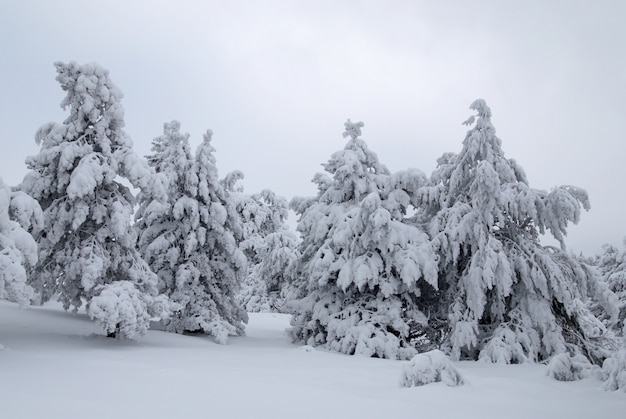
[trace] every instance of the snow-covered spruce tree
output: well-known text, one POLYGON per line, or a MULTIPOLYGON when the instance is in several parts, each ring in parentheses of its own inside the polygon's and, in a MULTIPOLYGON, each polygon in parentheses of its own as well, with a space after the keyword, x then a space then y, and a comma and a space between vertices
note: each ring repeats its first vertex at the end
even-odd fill
POLYGON ((235 199, 237 211, 241 218, 243 225, 243 239, 239 245, 248 259, 248 268, 247 275, 243 282, 241 291, 236 298, 248 312, 281 312, 284 297, 283 288, 291 283, 289 276, 291 267, 298 257, 297 247, 298 243, 296 235, 290 231, 286 223, 289 208, 286 200, 269 190, 264 190, 260 193, 248 195, 232 187, 233 181, 243 178, 240 172, 234 172, 225 179, 227 187, 232 191, 231 196, 235 199))
POLYGON ((317 197, 309 199, 293 199, 292 208, 299 214, 298 229, 302 236, 301 255, 294 272, 296 283, 300 284, 300 299, 289 303, 294 314, 292 333, 294 340, 348 354, 357 354, 395 359, 408 359, 417 353, 413 340, 414 332, 426 324, 426 317, 416 305, 423 288, 431 288, 437 285, 436 258, 425 233, 418 228, 404 222, 410 204, 406 186, 413 187, 425 182, 425 176, 416 170, 391 174, 360 138, 362 123, 353 123, 348 120, 344 137, 350 137, 344 149, 333 154, 324 168, 331 175, 317 174, 313 180, 319 188, 317 197))
POLYGON ((604 361, 601 372, 601 377, 604 382, 603 387, 606 390, 612 391, 619 390, 626 392, 626 324, 622 331, 622 340, 620 348, 604 361))
MULTIPOLYGON (((618 319, 618 328, 622 328, 626 319, 626 250, 621 250, 614 246, 608 244, 603 246, 603 252, 597 257, 597 267, 603 280, 607 285, 611 291, 615 293, 618 301, 617 303, 619 312, 618 319)), ((624 239, 624 244, 626 247, 626 239, 624 239)))
POLYGON ((43 215, 37 202, 22 192, 11 192, 10 188, 0 179, 0 298, 15 302, 22 306, 29 305, 34 296, 33 290, 27 283, 27 271, 37 262, 37 245, 30 232, 38 233, 43 226, 43 215))
POLYGON ((36 134, 36 142, 42 146, 38 155, 27 158, 29 170, 20 188, 39 202, 44 213, 44 228, 37 237, 39 248, 39 260, 31 273, 31 283, 44 302, 57 293, 65 309, 77 309, 86 303, 88 312, 111 336, 130 337, 146 332, 151 315, 161 315, 166 305, 162 298, 157 298, 157 278, 135 249, 136 237, 130 225, 134 202, 134 198, 130 191, 120 180, 125 179, 134 186, 157 195, 164 195, 157 178, 153 176, 146 163, 133 152, 131 140, 124 131, 124 113, 120 101, 123 94, 110 80, 108 71, 95 63, 83 65, 71 63, 55 63, 57 74, 56 79, 67 94, 61 105, 65 109, 69 109, 69 116, 62 124, 50 123, 43 125, 36 134))
MULTIPOLYGON (((583 354, 598 364, 607 354, 601 342, 606 331, 600 321, 587 310, 585 302, 590 296, 603 299, 606 295, 594 272, 564 251, 563 239, 569 222, 578 222, 581 208, 590 208, 585 190, 570 186, 557 187, 549 192, 531 189, 522 168, 513 160, 506 159, 491 121, 491 112, 484 100, 477 100, 470 107, 477 112, 477 119, 473 116, 465 123, 473 126, 465 138, 461 152, 457 155, 448 152, 440 159, 428 186, 420 189, 418 220, 428 223, 429 233, 439 258, 439 280, 440 300, 430 309, 434 316, 449 319, 449 333, 444 345, 454 358, 487 359, 496 362, 512 363, 543 360, 555 354, 566 352, 583 354), (538 238, 547 231, 561 243, 562 249, 541 245, 538 238)), ((607 309, 612 310, 607 300, 603 300, 607 309)))
POLYGON ((180 133, 180 124, 175 121, 165 125, 164 135, 153 140, 153 154, 148 156, 149 164, 168 178, 168 201, 164 203, 142 198, 137 223, 140 233, 139 246, 143 255, 159 278, 160 288, 178 308, 171 319, 166 323, 166 330, 177 332, 202 332, 214 336, 217 342, 225 345, 229 335, 243 335, 247 314, 234 299, 246 270, 246 257, 237 246, 243 230, 231 198, 219 180, 211 139, 212 132, 207 133, 194 158, 189 151, 188 136, 180 133))

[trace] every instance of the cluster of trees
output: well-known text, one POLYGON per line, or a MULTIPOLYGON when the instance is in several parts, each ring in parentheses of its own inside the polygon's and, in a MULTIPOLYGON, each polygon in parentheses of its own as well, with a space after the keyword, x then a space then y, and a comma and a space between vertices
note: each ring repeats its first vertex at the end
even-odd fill
POLYGON ((152 154, 143 159, 136 155, 124 129, 122 94, 99 65, 70 63, 56 63, 57 79, 67 94, 61 105, 70 111, 65 122, 44 124, 35 134, 41 152, 26 161, 30 171, 16 189, 0 185, 0 297, 27 304, 34 299, 41 304, 56 295, 67 310, 83 307, 112 336, 132 337, 146 332, 151 317, 161 317, 167 331, 208 333, 224 344, 231 335, 243 335, 248 311, 273 310, 293 313, 291 334, 295 340, 349 354, 406 359, 418 353, 440 348, 455 359, 480 359, 509 363, 542 361, 562 352, 584 357, 598 365, 615 351, 626 313, 626 253, 611 247, 591 261, 567 253, 563 241, 568 224, 578 222, 582 210, 590 209, 586 191, 569 185, 547 191, 532 189, 520 165, 505 157, 491 121, 491 111, 483 100, 474 101, 468 130, 460 153, 444 153, 430 177, 415 169, 391 173, 360 137, 363 123, 345 122, 346 146, 323 165, 326 173, 316 175, 317 196, 287 201, 268 190, 248 196, 240 186, 241 171, 219 178, 209 130, 194 154, 178 122, 165 123, 163 134, 153 140, 152 154), (299 238, 285 226, 289 207, 297 213, 299 238), (540 238, 547 233, 563 244, 560 248, 541 245, 540 238))
POLYGON ((77 310, 85 305, 88 315, 100 324, 110 336, 129 338, 146 333, 151 318, 160 317, 166 329, 175 332, 202 332, 214 336, 218 342, 225 343, 230 335, 243 335, 248 313, 238 299, 241 285, 248 277, 268 276, 266 295, 271 296, 283 274, 278 269, 296 255, 296 239, 289 236, 286 225, 286 203, 268 191, 248 197, 236 185, 241 176, 238 172, 219 179, 209 130, 195 153, 191 153, 188 135, 180 133, 180 124, 175 121, 165 124, 164 133, 153 141, 152 154, 143 159, 133 152, 131 139, 124 131, 124 113, 121 105, 122 93, 112 82, 107 71, 96 64, 81 65, 73 63, 56 63, 57 79, 66 95, 61 105, 70 113, 64 122, 44 124, 35 135, 41 151, 26 160, 29 171, 15 191, 2 187, 1 213, 3 272, 0 296, 25 304, 33 300, 42 305, 55 295, 66 309, 77 310))
POLYGON ((530 188, 522 168, 514 160, 506 159, 491 121, 491 111, 482 99, 470 105, 476 113, 465 123, 471 126, 459 154, 444 153, 430 178, 415 170, 390 173, 359 137, 362 124, 346 123, 345 136, 351 138, 343 151, 335 153, 324 167, 329 174, 316 176, 319 192, 316 198, 294 200, 293 207, 300 216, 301 251, 295 274, 301 298, 290 303, 294 311, 293 334, 299 340, 342 352, 403 359, 427 350, 443 349, 455 359, 481 359, 510 363, 543 360, 562 352, 581 353, 598 364, 610 354, 614 341, 610 328, 617 322, 615 298, 593 269, 561 248, 540 245, 540 235, 548 233, 562 242, 569 222, 578 222, 581 210, 590 208, 586 192, 568 185, 546 192, 530 188))

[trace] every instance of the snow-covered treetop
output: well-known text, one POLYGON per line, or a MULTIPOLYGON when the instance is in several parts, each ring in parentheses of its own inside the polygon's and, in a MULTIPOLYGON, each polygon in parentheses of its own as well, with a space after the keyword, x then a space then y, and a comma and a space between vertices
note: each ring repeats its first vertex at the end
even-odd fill
POLYGON ((344 149, 332 154, 330 160, 323 165, 328 174, 317 174, 313 180, 319 187, 318 196, 313 200, 293 199, 291 207, 301 215, 297 228, 303 236, 303 253, 306 259, 310 253, 315 253, 315 257, 305 263, 310 283, 316 283, 317 279, 324 278, 320 283, 325 282, 340 270, 344 273, 339 281, 345 290, 355 280, 362 291, 368 280, 372 289, 382 288, 385 296, 398 290, 402 281, 389 272, 393 267, 404 276, 404 284, 412 286, 424 276, 435 286, 434 256, 425 242, 425 235, 418 229, 403 223, 411 198, 407 190, 422 185, 426 178, 420 171, 412 170, 391 174, 365 142, 360 138, 362 122, 354 124, 349 120, 345 123, 346 131, 343 135, 351 137, 344 149), (389 260, 371 262, 379 253, 389 260), (332 269, 327 265, 334 257, 336 262, 332 269), (356 275, 356 271, 372 273, 367 275, 356 275), (415 268, 400 269, 409 265, 415 268), (402 254, 407 251, 411 256, 402 254))
POLYGON ((146 156, 149 165, 160 175, 164 177, 164 182, 168 184, 170 189, 170 194, 172 188, 179 188, 182 183, 189 187, 197 182, 191 169, 192 162, 193 160, 189 144, 189 134, 180 132, 181 124, 177 121, 172 121, 169 123, 164 123, 163 135, 153 139, 151 148, 152 154, 146 156))
POLYGON ((344 131, 343 136, 344 138, 349 136, 354 140, 361 136, 361 128, 365 125, 363 124, 365 123, 361 122, 352 123, 350 119, 349 119, 344 123, 345 129, 345 133, 344 131))
MULTIPOLYGON (((121 90, 115 86, 109 77, 109 72, 97 63, 92 63, 80 65, 73 61, 69 63, 55 62, 55 66, 58 74, 56 79, 67 94, 61 105, 65 109, 69 108, 70 114, 64 123, 69 125, 70 132, 90 134, 85 130, 92 128, 97 138, 108 137, 104 131, 108 128, 112 133, 124 127, 124 111, 120 102, 123 97, 121 90), (97 124, 102 121, 107 124, 97 124)), ((129 137, 123 136, 126 137, 112 140, 126 143, 129 137)))
POLYGON ((57 80, 66 94, 60 105, 71 113, 62 124, 46 123, 36 132, 35 139, 42 146, 39 155, 27 157, 27 164, 32 171, 24 179, 22 189, 38 200, 44 210, 67 190, 68 196, 73 199, 93 194, 98 186, 110 182, 119 175, 128 179, 132 185, 161 198, 165 193, 162 178, 154 176, 146 162, 134 153, 131 140, 124 130, 124 111, 120 101, 123 95, 110 79, 108 71, 95 63, 80 65, 74 62, 66 63, 56 62, 55 66, 57 71, 57 80))
MULTIPOLYGON (((476 111, 478 117, 483 118, 491 118, 492 115, 491 110, 484 99, 477 99, 470 105, 470 109, 476 111)), ((472 116, 462 124, 466 125, 472 125, 475 120, 475 116, 472 116)))
POLYGON ((386 176, 390 174, 389 170, 379 162, 377 155, 369 149, 366 143, 360 138, 361 128, 365 125, 361 122, 353 123, 349 119, 344 125, 346 130, 342 136, 350 138, 344 149, 333 154, 328 162, 322 165, 327 172, 333 176, 332 180, 325 174, 316 174, 313 180, 318 186, 320 193, 320 199, 330 202, 344 202, 351 199, 359 201, 363 194, 378 190, 381 186, 376 184, 380 176, 386 176))

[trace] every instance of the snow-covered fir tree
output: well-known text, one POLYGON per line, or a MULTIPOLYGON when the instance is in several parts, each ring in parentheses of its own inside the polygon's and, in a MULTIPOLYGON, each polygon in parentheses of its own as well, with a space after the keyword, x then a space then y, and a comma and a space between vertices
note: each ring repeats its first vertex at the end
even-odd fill
POLYGON ((141 204, 137 224, 140 233, 139 246, 143 255, 159 278, 160 289, 179 308, 166 323, 166 330, 177 332, 200 332, 210 334, 220 343, 226 343, 229 335, 243 335, 247 314, 235 300, 242 279, 245 274, 247 265, 245 256, 238 246, 242 233, 242 226, 230 196, 219 180, 210 131, 206 134, 194 158, 189 150, 188 134, 180 134, 180 124, 175 121, 165 125, 164 134, 153 141, 152 155, 148 156, 149 165, 167 178, 168 198, 167 202, 140 197, 141 204))
POLYGON ((34 291, 27 283, 27 271, 34 266, 37 260, 37 245, 30 232, 37 234, 43 226, 43 215, 38 203, 27 195, 21 192, 11 192, 10 188, 0 179, 0 298, 15 302, 23 306, 29 305, 34 296, 34 291))
POLYGON ((248 260, 248 271, 242 285, 242 289, 237 298, 248 312, 256 312, 281 311, 284 298, 284 288, 292 283, 289 277, 291 267, 298 257, 298 241, 296 235, 290 231, 286 223, 289 209, 287 201, 270 190, 264 190, 260 193, 249 195, 231 186, 234 180, 242 179, 241 172, 235 172, 225 179, 226 184, 232 191, 231 193, 236 202, 236 207, 243 224, 243 238, 240 245, 248 260))
POLYGON ((31 283, 40 296, 43 303, 56 293, 65 308, 77 309, 86 303, 88 312, 111 336, 130 337, 146 332, 151 315, 165 315, 166 304, 162 298, 157 298, 157 279, 135 248, 136 236, 131 226, 134 198, 129 188, 120 181, 124 179, 135 187, 158 196, 164 194, 157 177, 153 176, 147 164, 133 152, 131 140, 124 131, 124 112, 121 105, 122 93, 111 81, 108 71, 95 64, 55 63, 58 81, 67 95, 60 105, 70 113, 62 124, 50 123, 43 125, 36 134, 36 141, 42 147, 38 155, 27 158, 29 170, 20 188, 39 202, 44 214, 44 229, 36 236, 39 247, 39 260, 31 273, 31 283))
POLYGON ((607 310, 611 310, 607 292, 591 269, 580 263, 564 250, 563 240, 569 222, 577 223, 582 209, 590 208, 586 191, 572 186, 557 187, 548 192, 530 188, 523 170, 514 160, 506 159, 491 121, 491 112, 484 100, 477 100, 470 107, 478 113, 465 123, 471 125, 459 154, 447 153, 441 158, 428 186, 420 189, 418 219, 426 223, 439 259, 439 300, 434 302, 431 311, 433 318, 446 319, 447 334, 441 343, 454 358, 487 359, 496 362, 511 363, 542 360, 560 352, 581 353, 597 364, 606 354, 603 348, 606 331, 603 324, 587 310, 586 300, 592 296, 600 300, 607 310), (540 245, 539 238, 543 233, 549 233, 562 244, 562 249, 540 245))
POLYGON ((360 137, 363 123, 353 123, 348 120, 344 136, 350 138, 344 149, 333 154, 324 167, 328 174, 317 174, 313 181, 318 185, 318 195, 313 198, 292 200, 292 207, 299 216, 297 229, 302 234, 301 254, 294 273, 296 282, 300 285, 300 299, 289 303, 294 313, 292 335, 295 340, 348 354, 357 354, 395 359, 408 359, 416 353, 414 332, 426 324, 427 316, 420 311, 416 303, 425 288, 432 292, 437 285, 436 257, 425 233, 418 228, 405 222, 410 203, 409 189, 417 187, 425 181, 425 176, 416 170, 391 174, 360 137))
POLYGON ((596 263, 603 280, 612 292, 616 294, 619 313, 618 318, 619 322, 617 327, 621 329, 624 325, 626 318, 626 237, 624 243, 625 249, 621 250, 615 246, 611 245, 604 245, 602 253, 598 257, 596 263))

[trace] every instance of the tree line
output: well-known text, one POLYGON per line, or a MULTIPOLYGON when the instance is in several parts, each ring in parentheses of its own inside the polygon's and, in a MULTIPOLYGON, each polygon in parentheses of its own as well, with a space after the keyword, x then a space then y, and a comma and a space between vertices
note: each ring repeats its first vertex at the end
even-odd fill
POLYGON ((599 365, 619 351, 626 308, 625 251, 606 246, 604 253, 594 258, 571 255, 563 245, 569 223, 578 223, 581 211, 589 209, 589 198, 583 189, 566 185, 546 191, 531 188, 521 165, 505 156, 491 120, 491 111, 483 99, 470 105, 474 113, 465 123, 469 128, 459 153, 444 153, 430 177, 415 168, 391 173, 361 138, 363 123, 345 122, 346 147, 334 153, 313 180, 319 192, 313 197, 295 197, 289 203, 269 190, 247 195, 241 186, 242 172, 236 171, 219 178, 210 130, 194 152, 178 121, 164 124, 163 134, 153 140, 151 154, 142 159, 133 151, 131 138, 125 133, 122 94, 101 65, 56 62, 57 80, 66 95, 61 105, 69 114, 62 123, 42 124, 35 137, 41 151, 26 160, 28 172, 18 187, 0 187, 0 297, 27 305, 57 298, 67 311, 82 308, 111 336, 130 338, 146 333, 151 318, 159 317, 165 330, 180 333, 205 333, 226 344, 228 337, 244 334, 248 311, 273 310, 292 314, 292 339, 338 352, 405 360, 418 353, 439 348, 454 359, 479 359, 506 363, 539 362, 565 352, 599 365), (297 235, 286 226, 289 208, 298 215, 297 235), (554 237, 562 247, 543 246, 539 241, 544 234, 554 237))

